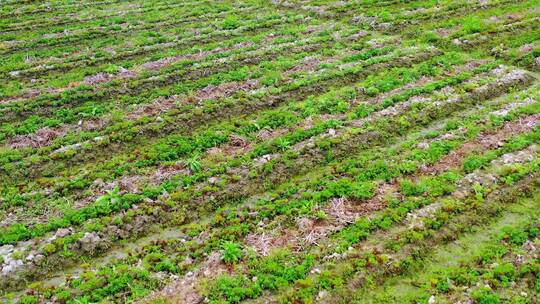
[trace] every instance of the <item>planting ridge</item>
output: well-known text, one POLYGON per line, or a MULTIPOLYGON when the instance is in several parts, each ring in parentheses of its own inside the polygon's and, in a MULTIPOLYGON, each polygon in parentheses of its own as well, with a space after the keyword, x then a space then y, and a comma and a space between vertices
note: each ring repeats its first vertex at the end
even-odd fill
POLYGON ((173 0, 36 1, 4 0, 0 8, 0 299, 1 303, 425 303, 539 303, 540 296, 540 0, 410 0, 183 1, 173 0))

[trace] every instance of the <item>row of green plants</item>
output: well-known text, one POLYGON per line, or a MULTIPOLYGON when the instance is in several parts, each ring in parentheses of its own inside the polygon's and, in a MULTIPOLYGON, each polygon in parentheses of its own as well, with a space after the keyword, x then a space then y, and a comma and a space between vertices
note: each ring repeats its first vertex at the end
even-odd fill
MULTIPOLYGON (((29 19, 32 19, 25 15, 31 13, 35 14, 46 13, 51 13, 47 6, 42 4, 36 3, 19 3, 15 1, 7 1, 5 6, 1 8, 3 9, 1 17, 5 18, 7 17, 17 19, 15 20, 28 18, 29 19)), ((87 5, 90 7, 105 5, 110 5, 115 6, 119 1, 108 1, 96 3, 81 2, 80 4, 67 3, 59 1, 55 7, 59 8, 59 12, 67 12, 80 11, 80 9, 83 5, 87 5)))
MULTIPOLYGON (((172 42, 166 43, 158 39, 152 38, 154 44, 150 46, 140 46, 134 49, 132 46, 113 51, 100 51, 98 56, 94 58, 87 55, 82 55, 71 60, 69 58, 65 59, 61 63, 45 64, 41 64, 39 67, 28 70, 19 70, 19 74, 27 78, 25 86, 33 86, 30 81, 31 77, 36 77, 40 76, 41 81, 35 83, 44 85, 42 86, 64 87, 76 80, 82 80, 84 76, 95 74, 102 71, 109 72, 115 70, 111 70, 111 64, 128 68, 133 67, 136 62, 142 63, 145 58, 152 60, 159 58, 159 54, 165 55, 168 54, 181 53, 191 49, 199 51, 201 47, 205 48, 221 40, 215 37, 219 32, 214 31, 214 33, 202 34, 195 41, 192 35, 188 35, 183 39, 177 39, 172 42), (64 72, 59 75, 58 72, 64 72)), ((242 33, 245 35, 235 35, 228 40, 227 43, 244 40, 252 34, 268 33, 271 24, 277 22, 274 20, 270 20, 266 22, 260 21, 256 26, 248 27, 242 33)), ((295 23, 302 16, 291 16, 286 20, 279 21, 288 21, 273 30, 289 26, 295 23)), ((21 89, 22 83, 17 79, 12 82, 7 84, 8 88, 12 87, 17 91, 17 84, 21 89)), ((54 52, 60 52, 59 55, 68 50, 64 49, 54 49, 54 52)), ((102 45, 103 42, 96 41, 96 45, 102 45)), ((233 32, 236 33, 243 29, 238 29, 233 32)), ((19 55, 19 61, 29 57, 21 58, 19 55)))
MULTIPOLYGON (((155 192, 153 193, 157 193, 159 192, 155 192)), ((170 186, 170 185, 169 184, 169 186, 170 186)))
MULTIPOLYGON (((149 102, 160 97, 167 97, 176 93, 181 94, 197 88, 202 88, 209 84, 218 85, 225 82, 233 75, 244 75, 250 68, 236 64, 224 65, 217 60, 228 56, 239 61, 246 60, 254 62, 251 68, 255 69, 253 77, 257 78, 265 74, 264 63, 268 66, 267 61, 276 60, 276 54, 270 52, 280 50, 287 50, 285 43, 282 47, 280 42, 275 41, 275 47, 271 45, 258 51, 246 52, 235 50, 219 54, 210 55, 201 62, 186 60, 182 60, 163 70, 163 78, 151 78, 153 74, 143 75, 141 79, 137 78, 128 82, 131 94, 126 94, 126 88, 121 89, 117 87, 127 83, 123 80, 118 80, 105 84, 104 88, 100 87, 95 89, 90 86, 83 85, 56 95, 56 97, 45 95, 29 103, 22 103, 20 110, 28 115, 32 114, 32 109, 39 108, 44 114, 57 107, 71 108, 85 101, 95 102, 99 101, 104 106, 110 103, 114 97, 124 93, 122 104, 128 105, 149 102), (158 85, 158 88, 153 88, 139 97, 136 93, 142 93, 142 89, 151 84, 158 85), (175 91, 171 84, 181 77, 188 78, 181 81, 182 85, 176 83, 176 87, 180 87, 180 91, 175 91), (206 69, 206 73, 215 69, 215 75, 209 76, 200 73, 206 69), (187 87, 183 86, 198 80, 198 82, 187 87), (196 64, 190 68, 191 62, 196 64), (257 70, 257 65, 261 70, 257 70)), ((313 52, 331 42, 332 38, 325 34, 325 37, 317 37, 295 42, 299 46, 293 49, 292 55, 304 52, 313 52), (322 44, 310 45, 318 42, 322 44)), ((8 104, 13 110, 17 109, 17 104, 8 104)), ((283 58, 277 58, 281 63, 291 59, 283 58)), ((13 125, 11 133, 16 134, 16 125, 13 125)), ((248 49, 256 49, 256 46, 247 46, 248 49)), ((75 112, 75 118, 83 118, 75 112)), ((302 31, 302 28, 296 28, 295 31, 302 31)), ((22 128, 21 134, 27 133, 22 128)), ((68 108, 62 111, 70 111, 68 108)))
MULTIPOLYGON (((102 51, 100 56, 96 58, 81 57, 78 61, 70 61, 66 59, 64 63, 58 64, 58 63, 46 65, 46 67, 53 67, 63 73, 60 75, 49 69, 44 71, 50 73, 50 77, 39 77, 44 81, 43 86, 64 87, 75 81, 81 81, 85 76, 95 74, 99 72, 115 72, 111 64, 129 69, 139 64, 168 56, 172 56, 182 54, 196 53, 209 48, 220 46, 221 41, 203 41, 201 38, 196 44, 193 40, 191 46, 187 37, 176 42, 171 45, 164 43, 158 43, 154 46, 140 47, 134 49, 130 47, 124 51, 120 51, 110 52, 102 51)), ((264 25, 267 23, 261 23, 259 28, 248 30, 243 34, 225 41, 226 45, 232 46, 236 43, 261 39, 261 34, 268 34, 271 32, 264 25)), ((293 28, 291 35, 298 25, 294 23, 298 16, 290 16, 290 22, 286 22, 273 30, 281 31, 288 33, 287 29, 293 28)), ((42 97, 53 97, 59 94, 42 94, 42 97)), ((40 75, 35 75, 39 70, 30 73, 29 77, 35 77, 40 75)), ((192 34, 189 38, 193 39, 192 34)))
MULTIPOLYGON (((397 302, 402 303, 427 303, 435 300, 442 303, 453 301, 470 301, 474 303, 532 303, 528 299, 534 301, 534 292, 530 293, 530 286, 534 284, 534 275, 532 281, 530 274, 526 274, 525 288, 515 288, 521 285, 521 279, 506 277, 506 283, 497 281, 492 275, 499 272, 512 272, 508 265, 504 265, 508 260, 525 262, 525 269, 529 254, 520 248, 522 244, 535 236, 538 222, 535 218, 538 193, 534 188, 535 184, 526 187, 521 181, 518 191, 499 191, 488 196, 485 204, 477 206, 478 212, 463 217, 460 221, 453 220, 448 230, 442 230, 434 237, 441 240, 434 243, 429 239, 425 241, 430 247, 419 248, 421 252, 425 253, 425 257, 418 258, 418 251, 412 251, 416 256, 408 270, 368 290, 371 282, 364 282, 367 286, 353 296, 355 303, 366 303, 366 294, 373 303, 397 302), (513 296, 503 295, 499 298, 498 294, 507 289, 509 284, 514 289, 513 296), (523 200, 511 196, 520 191, 528 192, 523 200), (478 291, 488 284, 492 292, 487 293, 478 291), (475 226, 471 229, 463 229, 467 223, 475 226), (491 206, 487 203, 496 202, 496 206, 491 206), (520 291, 525 291, 525 295, 520 295, 520 291), (502 288, 501 283, 507 286, 502 288), (456 232, 455 236, 449 235, 456 232), (523 258, 518 258, 524 253, 523 258)), ((374 252, 375 255, 382 255, 381 252, 374 252)), ((500 279, 505 280, 501 275, 500 279)))
MULTIPOLYGON (((338 182, 332 186, 331 185, 328 187, 336 189, 336 194, 341 195, 342 195, 345 193, 349 193, 347 189, 348 189, 348 187, 344 180, 338 182), (344 191, 346 192, 343 192, 344 191)), ((231 230, 228 230, 229 233, 225 233, 224 235, 231 235, 231 230)), ((268 204, 264 204, 265 207, 268 204)), ((231 224, 227 225, 225 226, 231 226, 229 225, 231 224)), ((236 213, 232 213, 230 214, 234 214, 236 213)), ((246 231, 245 229, 244 231, 246 231)), ((247 231, 249 231, 248 229, 247 231)))
MULTIPOLYGON (((258 278, 257 274, 261 273, 256 269, 254 269, 251 263, 247 263, 252 266, 247 268, 249 270, 246 276, 234 277, 231 278, 227 276, 218 278, 214 281, 215 285, 211 285, 207 295, 212 299, 226 299, 231 302, 236 303, 243 299, 259 296, 262 293, 261 286, 257 281, 249 280, 249 278, 254 276, 258 278)), ((368 221, 364 221, 364 226, 367 225, 379 228, 386 227, 388 224, 388 219, 396 217, 395 213, 393 216, 387 218, 381 222, 375 221, 372 219, 368 221)), ((267 289, 275 289, 282 286, 269 285, 271 286, 266 286, 267 289)), ((338 191, 340 195, 349 194, 348 191, 342 192, 343 191, 338 191)), ((288 208, 295 205, 291 202, 287 202, 288 208)), ((406 215, 406 211, 400 210, 402 215, 406 215)), ((261 261, 267 259, 261 257, 261 261)), ((293 213, 294 216, 298 216, 298 214, 293 213)), ((340 189, 344 189, 341 185, 340 189)), ((226 222, 223 226, 227 226, 226 222)))
MULTIPOLYGON (((459 54, 438 55, 441 51, 425 48, 417 54, 398 51, 418 42, 409 40, 389 47, 400 40, 371 33, 354 47, 340 45, 338 52, 361 51, 336 64, 323 64, 312 74, 281 78, 273 69, 262 66, 260 78, 266 88, 204 103, 197 108, 189 106, 176 107, 157 122, 148 117, 132 124, 121 115, 130 111, 129 103, 148 104, 154 96, 167 96, 172 92, 189 95, 205 67, 213 74, 232 72, 218 61, 230 58, 249 60, 247 65, 256 66, 259 55, 255 49, 276 26, 272 24, 244 31, 242 19, 232 17, 214 22, 199 21, 201 46, 213 41, 217 47, 222 39, 229 41, 248 33, 261 38, 252 45, 234 51, 231 57, 217 56, 201 63, 183 62, 157 72, 142 73, 137 80, 112 83, 81 93, 93 103, 88 109, 95 119, 107 118, 116 96, 123 96, 118 88, 126 83, 129 92, 110 130, 84 133, 71 132, 42 149, 6 150, 0 154, 13 174, 5 174, 6 186, 2 192, 2 214, 14 212, 21 225, 9 233, 8 243, 17 243, 18 235, 31 242, 17 244, 17 250, 35 250, 46 256, 44 264, 24 266, 14 284, 67 268, 69 264, 79 265, 83 255, 100 267, 75 278, 67 277, 66 287, 41 289, 38 284, 20 284, 31 287, 20 301, 33 303, 55 298, 68 302, 132 301, 162 287, 170 275, 182 275, 202 265, 207 255, 218 250, 231 275, 209 282, 205 294, 212 300, 258 298, 265 290, 277 293, 285 301, 296 299, 310 300, 322 290, 339 291, 349 276, 358 279, 357 271, 335 276, 333 270, 321 276, 310 276, 309 271, 322 261, 323 254, 301 242, 294 241, 304 252, 285 250, 260 258, 244 244, 247 235, 256 231, 269 233, 280 224, 295 231, 295 219, 306 217, 318 224, 328 224, 327 204, 332 198, 345 197, 357 203, 372 199, 383 183, 394 183, 406 202, 386 197, 381 208, 401 209, 382 218, 375 217, 376 232, 398 223, 403 213, 436 202, 437 198, 452 193, 465 173, 491 169, 491 161, 501 156, 499 150, 466 157, 462 166, 436 177, 417 177, 419 166, 432 164, 481 132, 534 112, 534 106, 503 118, 492 117, 481 126, 451 120, 441 130, 457 134, 457 138, 438 140, 439 132, 418 133, 415 139, 402 143, 402 135, 420 130, 447 116, 461 117, 458 112, 511 90, 517 90, 533 81, 527 77, 499 87, 500 81, 486 75, 495 65, 486 65, 462 75, 451 75, 451 69, 463 63, 459 54), (181 226, 188 237, 175 240, 149 242, 126 258, 108 262, 93 259, 115 242, 135 240, 163 223, 164 227, 181 226), (73 206, 93 194, 93 183, 102 178, 107 184, 131 174, 142 176, 140 193, 126 195, 116 189, 83 207, 73 206), (181 164, 187 169, 156 186, 144 179, 163 165, 181 164), (216 149, 230 147, 239 137, 248 145, 244 156, 212 155, 216 149), (95 231, 103 241, 93 253, 79 248, 79 239, 95 231), (48 236, 60 227, 74 227, 74 233, 48 242, 48 236), (356 61, 384 58, 365 70, 355 69, 356 61), (278 136, 259 140, 257 134, 266 128, 278 136), (82 147, 51 152, 68 142, 72 144, 83 143, 82 147), (156 221, 143 230, 126 228, 142 222, 156 221), (267 199, 244 205, 265 190, 267 199), (484 85, 495 92, 476 94, 476 88, 484 85), (412 83, 427 76, 430 82, 417 87, 412 83), (419 138, 429 142, 427 148, 416 148, 419 138), (261 166, 259 157, 269 155, 274 158, 261 166), (325 72, 352 66, 351 70, 333 74, 325 72), (103 141, 92 142, 95 136, 112 134, 103 141), (178 85, 172 83, 186 74, 190 78, 178 85), (375 42, 379 38, 386 46, 367 46, 375 42), (147 95, 141 92, 153 86, 159 87, 147 95), (243 117, 253 103, 255 113, 243 117), (112 231, 118 228, 130 232, 117 234, 112 231), (261 221, 270 225, 256 229, 261 221), (458 127, 467 124, 464 135, 458 127), (401 151, 389 146, 399 143, 401 151), (395 88, 397 93, 383 97, 395 88), (323 279, 312 284, 313 277, 323 279), (377 76, 365 77, 375 71, 377 76), (35 223, 30 218, 40 216, 35 223)), ((402 27, 409 31, 425 29, 423 17, 438 11, 446 19, 475 8, 477 3, 430 3, 387 1, 390 7, 382 9, 370 1, 357 5, 369 9, 365 16, 376 16, 376 23, 365 28, 387 30, 402 27), (417 7, 425 10, 410 12, 417 7)), ((114 24, 123 41, 141 42, 131 54, 129 50, 117 57, 106 55, 86 71, 119 71, 101 63, 134 64, 160 58, 160 41, 182 33, 171 28, 143 37, 133 31, 128 34, 114 24)), ((416 230, 404 233, 405 237, 383 242, 385 255, 375 254, 358 259, 358 265, 370 266, 388 262, 390 257, 447 234, 434 232, 439 226, 454 227, 446 221, 455 214, 436 213, 436 220, 423 222, 431 231, 416 230)), ((342 22, 361 11, 344 4, 332 15, 317 14, 309 8, 291 8, 273 3, 268 5, 293 17, 284 28, 310 14, 314 25, 324 25, 340 17, 342 22)), ((16 117, 6 108, 5 122, 14 123, 28 118, 30 134, 32 124, 60 109, 71 110, 88 104, 75 102, 61 105, 45 102, 43 108, 36 107, 16 117)), ((538 169, 537 162, 498 168, 499 183, 518 188, 522 179, 538 169)), ((534 40, 533 27, 515 28, 514 36, 502 32, 494 41, 518 45, 534 40)), ((321 45, 331 44, 330 35, 350 35, 365 23, 323 30, 317 38, 321 45)), ((75 74, 86 63, 95 63, 83 55, 67 54, 65 61, 75 74)), ((481 19, 469 18, 457 37, 476 37, 481 19)), ((27 87, 46 88, 59 69, 34 73, 44 78, 27 87)), ((297 49, 300 57, 314 54, 320 59, 337 57, 335 52, 323 51, 319 49, 297 49)), ((524 3, 490 2, 486 11, 495 12, 506 7, 516 11, 524 3)), ((472 185, 474 200, 483 201, 491 190, 472 185)), ((336 248, 348 253, 347 243, 333 238, 324 253, 336 248)), ((274 41, 285 49, 293 39, 285 31, 274 41)), ((531 137, 507 142, 515 150, 531 142, 531 137)), ((448 203, 444 208, 471 215, 473 210, 448 203)), ((182 42, 174 41, 178 51, 196 44, 188 37, 182 42)), ((97 39, 87 45, 103 47, 111 43, 105 39, 97 39)), ((160 25, 159 15, 147 14, 145 21, 157 21, 149 27, 160 25)), ((40 54, 53 49, 58 54, 73 47, 36 49, 40 54)), ((477 52, 484 52, 492 43, 479 41, 477 52)), ((418 261, 405 259, 399 272, 418 261)), ((19 86, 24 87, 32 75, 25 73, 19 86)), ((265 56, 267 66, 282 61, 265 56)), ((446 42, 426 40, 443 48, 448 48, 446 42)), ((293 27, 314 36, 311 28, 293 27)), ((255 14, 246 9, 245 14, 251 22, 255 14)), ((356 237, 361 241, 366 233, 363 229, 356 237)), ((373 279, 383 267, 376 266, 373 279)), ((17 252, 12 256, 23 257, 26 253, 17 252)), ((18 104, 33 103, 32 98, 18 104)), ((119 43, 116 51, 127 45, 119 43)), ((483 206, 471 201, 472 207, 483 206)))
POLYGON ((23 31, 19 30, 15 32, 13 31, 0 36, 0 39, 7 40, 16 40, 27 43, 39 41, 44 34, 61 33, 66 30, 73 31, 77 31, 77 35, 98 30, 113 30, 118 35, 118 29, 124 31, 122 27, 116 28, 115 26, 126 24, 130 24, 129 28, 130 32, 142 31, 143 30, 152 31, 158 28, 167 28, 171 26, 195 21, 195 17, 201 18, 197 21, 208 21, 208 17, 215 17, 216 19, 225 13, 230 13, 231 10, 237 9, 241 13, 246 10, 257 8, 254 6, 235 7, 229 4, 220 3, 212 5, 205 5, 201 4, 197 10, 183 6, 161 5, 155 8, 153 14, 146 10, 143 15, 137 14, 125 14, 120 17, 115 17, 104 19, 91 19, 86 22, 79 20, 70 26, 65 22, 44 28, 38 29, 34 28, 23 31), (163 8, 166 7, 168 11, 156 11, 163 8), (175 14, 180 20, 171 19, 175 14), (138 23, 137 20, 144 20, 145 24, 138 23))
MULTIPOLYGON (((160 125, 165 128, 166 126, 167 125, 169 124, 162 124, 160 125)), ((35 157, 33 160, 34 161, 36 161, 35 157)), ((154 127, 155 127, 155 126, 154 125, 154 127)), ((13 165, 13 164, 12 163, 12 165, 13 165)), ((34 167, 35 169, 35 166, 34 167)))
MULTIPOLYGON (((179 136, 172 136, 161 144, 155 145, 150 151, 150 156, 155 155, 144 162, 153 162, 152 159, 157 159, 164 158, 171 161, 170 156, 177 160, 178 152, 182 155, 191 154, 197 154, 206 149, 222 142, 227 139, 227 133, 223 133, 228 129, 223 126, 219 126, 220 134, 215 131, 209 130, 195 138, 190 138, 179 136)), ((257 146, 248 154, 243 157, 244 161, 236 162, 238 164, 255 158, 265 154, 279 151, 293 145, 298 142, 319 134, 332 127, 336 127, 339 122, 330 120, 330 121, 317 124, 312 128, 305 130, 301 129, 257 146)), ((251 124, 251 119, 246 120, 249 124, 243 126, 239 123, 234 123, 241 131, 240 135, 247 136, 265 127, 275 128, 286 125, 293 125, 299 121, 294 113, 297 109, 294 102, 287 111, 294 111, 290 115, 283 109, 273 110, 263 115, 257 120, 255 124, 251 124)), ((350 100, 353 100, 357 93, 352 92, 352 87, 339 90, 337 94, 350 100)), ((336 93, 329 92, 318 99, 324 101, 331 96, 335 96, 336 93)), ((134 163, 135 166, 141 166, 146 164, 139 161, 134 163)), ((83 180, 77 180, 78 185, 84 185, 83 180)), ((230 163, 220 167, 231 167, 230 163)), ((421 64, 419 68, 420 71, 425 64, 421 64)), ((300 110, 306 109, 300 106, 300 110)), ((17 200, 21 197, 16 197, 17 200)))
MULTIPOLYGON (((182 155, 202 149, 206 149, 216 145, 224 141, 226 137, 211 131, 202 134, 204 135, 199 139, 194 140, 181 137, 172 138, 167 142, 166 149, 159 145, 156 145, 153 150, 158 160, 172 160, 169 158, 178 156, 178 154, 182 155), (197 144, 199 144, 200 148, 197 148, 197 144)), ((0 242, 4 244, 13 240, 19 241, 20 240, 29 238, 33 234, 24 230, 22 225, 16 224, 3 234, 4 238, 0 242), (18 237, 13 237, 13 235, 18 235, 18 237)), ((43 230, 40 224, 39 234, 35 234, 36 236, 42 234, 41 232, 46 230, 50 231, 59 227, 56 225, 48 225, 43 230)), ((268 151, 257 149, 254 150, 255 155, 249 155, 252 159, 268 151)), ((66 220, 60 220, 65 224, 70 225, 74 221, 66 220)), ((308 130, 308 135, 313 132, 318 132, 317 127, 312 129, 308 130)), ((330 126, 335 126, 335 124, 330 121, 330 126)), ((94 208, 91 204, 88 208, 94 208)), ((302 137, 297 137, 298 139, 302 139, 302 137)), ((287 139, 292 141, 292 138, 287 139)), ((83 210, 84 213, 87 210, 83 210)))
MULTIPOLYGON (((231 247, 226 251, 230 252, 227 254, 231 256, 228 258, 230 262, 237 260, 238 252, 238 251, 233 248, 237 248, 237 246, 231 245, 230 245, 226 247, 231 247)), ((338 191, 341 196, 343 193, 342 191, 338 191)), ((343 182, 340 182, 335 185, 339 184, 343 184, 343 182)), ((343 188, 342 186, 339 188, 343 188)))
MULTIPOLYGON (((497 292, 498 289, 509 288, 513 282, 517 282, 527 277, 532 278, 529 291, 533 294, 539 292, 538 273, 540 269, 537 260, 533 258, 526 260, 522 265, 514 265, 510 260, 522 251, 522 247, 525 242, 536 239, 538 232, 538 221, 529 218, 527 225, 517 227, 505 226, 498 232, 494 240, 480 249, 471 257, 467 257, 467 262, 440 270, 429 278, 429 283, 422 284, 425 293, 433 293, 443 295, 450 294, 461 286, 474 286, 478 283, 488 284, 491 288, 479 287, 472 291, 471 296, 477 303, 503 303, 497 292)), ((526 300, 523 296, 519 296, 511 301, 526 300)))
POLYGON ((235 18, 235 14, 245 19, 237 19, 236 23, 233 27, 223 21, 221 18, 209 19, 201 18, 195 22, 185 24, 184 31, 174 27, 182 23, 176 19, 163 16, 156 17, 160 19, 166 17, 160 22, 153 22, 152 18, 152 14, 145 14, 145 24, 137 23, 132 27, 124 30, 122 27, 105 27, 78 29, 74 29, 75 33, 70 35, 60 35, 49 38, 40 35, 33 39, 26 40, 24 36, 17 40, 19 42, 12 47, 3 51, 5 55, 32 49, 42 49, 53 48, 58 45, 76 43, 82 42, 80 44, 92 43, 92 38, 106 37, 105 41, 110 44, 110 36, 117 35, 120 37, 125 35, 132 39, 136 46, 142 46, 155 43, 148 40, 148 33, 154 33, 154 36, 163 37, 171 36, 170 39, 161 38, 160 43, 175 40, 175 34, 181 34, 181 37, 185 37, 185 34, 200 28, 204 33, 209 32, 206 28, 211 28, 218 31, 223 30, 234 30, 238 28, 253 24, 250 19, 259 19, 263 24, 265 17, 273 19, 280 17, 271 10, 253 12, 248 8, 237 8, 234 13, 229 15, 229 18, 235 18))
MULTIPOLYGON (((293 288, 283 290, 278 297, 284 302, 288 303, 297 301, 306 302, 312 302, 321 289, 331 291, 339 297, 350 298, 358 294, 358 299, 362 299, 368 290, 373 290, 376 284, 380 284, 394 275, 407 272, 423 262, 422 254, 426 254, 433 245, 415 245, 417 244, 447 241, 460 234, 455 231, 449 234, 445 227, 462 231, 467 229, 467 224, 453 224, 455 220, 460 221, 460 214, 464 212, 464 219, 477 223, 483 219, 474 210, 485 200, 485 196, 479 196, 473 190, 473 195, 465 200, 446 200, 444 204, 437 215, 439 222, 435 225, 429 225, 432 221, 428 218, 423 229, 417 227, 412 230, 389 230, 396 231, 397 235, 391 237, 385 236, 385 241, 381 243, 380 234, 375 234, 381 246, 371 251, 369 246, 367 252, 347 254, 350 258, 340 261, 335 266, 331 263, 318 275, 296 282, 293 288), (356 291, 348 289, 346 281, 360 287, 356 291), (407 246, 399 245, 399 240, 407 240, 407 246), (472 216, 467 216, 468 212, 473 212, 472 216)), ((348 252, 348 248, 357 243, 370 238, 374 231, 391 229, 394 224, 403 221, 408 213, 418 208, 434 203, 437 199, 421 196, 407 198, 403 202, 394 201, 395 208, 387 208, 380 217, 359 220, 349 229, 345 229, 343 233, 338 233, 337 239, 349 247, 340 246, 342 252, 348 252)), ((538 160, 529 165, 527 173, 520 176, 525 179, 538 170, 538 160)), ((491 204, 490 208, 496 207, 491 204)))

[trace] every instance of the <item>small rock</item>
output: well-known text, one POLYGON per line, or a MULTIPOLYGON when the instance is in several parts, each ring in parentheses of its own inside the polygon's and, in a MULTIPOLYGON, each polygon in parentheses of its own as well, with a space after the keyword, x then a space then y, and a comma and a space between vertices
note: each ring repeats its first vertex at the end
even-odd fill
POLYGON ((524 78, 526 76, 526 72, 522 70, 513 70, 505 75, 502 80, 504 81, 502 82, 508 83, 516 80, 520 80, 524 78))
POLYGON ((255 160, 256 163, 260 165, 264 164, 271 160, 272 160, 273 156, 270 154, 266 154, 255 160))
POLYGON ((12 273, 13 267, 10 265, 5 265, 2 269, 2 274, 5 275, 9 274, 11 271, 12 273))
POLYGON ((4 256, 5 255, 12 253, 14 249, 14 246, 12 245, 5 245, 0 247, 0 255, 4 256))
POLYGON ((330 255, 324 257, 323 259, 326 260, 336 259, 340 259, 346 256, 345 255, 344 253, 343 255, 336 252, 335 252, 330 255))
POLYGON ((26 257, 26 261, 31 262, 35 257, 33 253, 31 253, 26 257))
POLYGON ((83 250, 90 252, 93 252, 97 247, 101 240, 101 239, 97 233, 95 232, 90 233, 86 232, 85 234, 79 241, 83 250))
POLYGON ((417 145, 419 149, 421 149, 425 150, 429 148, 429 143, 423 142, 422 142, 417 145))
POLYGON ((442 141, 443 140, 447 140, 456 138, 455 137, 455 135, 451 133, 447 133, 441 136, 442 141))
POLYGON ((72 231, 68 228, 62 228, 58 230, 57 231, 55 234, 56 237, 59 238, 64 237, 70 234, 71 232, 72 231))
POLYGON ((2 273, 4 274, 8 274, 11 272, 15 271, 16 269, 24 264, 22 260, 10 260, 9 264, 8 264, 2 268, 2 273))
POLYGON ((391 23, 390 23, 384 22, 386 23, 381 23, 376 26, 377 29, 380 30, 384 31, 385 30, 389 30, 391 27, 392 26, 391 23))
POLYGON ((322 299, 327 297, 328 295, 328 291, 324 290, 323 290, 319 291, 319 292, 317 296, 318 299, 322 299))
POLYGON ((45 256, 41 254, 37 254, 34 258, 33 261, 35 264, 39 264, 45 257, 45 256))
POLYGON ((540 57, 538 57, 534 59, 534 66, 538 68, 540 68, 540 57))

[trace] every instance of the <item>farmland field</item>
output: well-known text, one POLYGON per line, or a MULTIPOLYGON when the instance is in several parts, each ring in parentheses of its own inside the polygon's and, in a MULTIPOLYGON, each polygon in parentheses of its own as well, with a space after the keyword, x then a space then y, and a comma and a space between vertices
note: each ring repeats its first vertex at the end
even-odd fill
POLYGON ((0 0, 0 303, 428 303, 540 303, 540 0, 359 0, 353 1, 301 0, 297 1, 87 0, 0 0))

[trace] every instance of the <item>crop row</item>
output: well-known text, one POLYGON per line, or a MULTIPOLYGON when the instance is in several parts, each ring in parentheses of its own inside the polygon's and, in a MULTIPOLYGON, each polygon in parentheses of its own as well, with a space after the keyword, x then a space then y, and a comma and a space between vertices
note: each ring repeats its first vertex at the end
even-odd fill
POLYGON ((129 217, 129 214, 128 215, 129 217))

